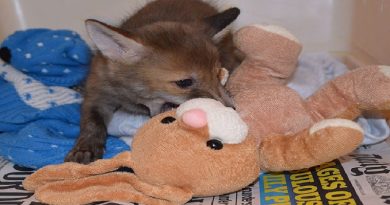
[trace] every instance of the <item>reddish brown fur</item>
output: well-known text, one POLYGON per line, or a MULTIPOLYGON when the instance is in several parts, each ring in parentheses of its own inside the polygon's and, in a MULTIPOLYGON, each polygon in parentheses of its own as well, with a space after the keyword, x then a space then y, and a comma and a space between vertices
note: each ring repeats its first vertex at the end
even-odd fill
MULTIPOLYGON (((238 63, 237 58, 234 54, 234 48, 230 32, 217 43, 213 41, 213 36, 230 23, 237 17, 239 10, 230 9, 222 13, 218 13, 217 9, 200 0, 156 0, 146 5, 123 23, 119 29, 94 20, 89 22, 98 27, 92 32, 103 32, 97 40, 92 38, 96 44, 109 42, 106 38, 112 38, 113 45, 107 49, 124 49, 134 44, 139 44, 143 51, 135 54, 137 61, 132 58, 122 58, 118 60, 108 58, 105 49, 98 52, 94 58, 92 67, 86 83, 86 92, 82 112, 81 133, 75 146, 67 156, 65 160, 87 163, 101 157, 103 153, 106 135, 106 127, 116 109, 122 108, 131 113, 147 115, 154 115, 164 111, 167 103, 179 104, 189 99, 197 97, 210 97, 221 101, 231 106, 232 101, 220 83, 222 65, 231 71, 238 63), (184 89, 177 86, 176 82, 184 79, 193 79, 193 85, 184 89)), ((124 50, 116 53, 126 55, 127 50, 124 50)))

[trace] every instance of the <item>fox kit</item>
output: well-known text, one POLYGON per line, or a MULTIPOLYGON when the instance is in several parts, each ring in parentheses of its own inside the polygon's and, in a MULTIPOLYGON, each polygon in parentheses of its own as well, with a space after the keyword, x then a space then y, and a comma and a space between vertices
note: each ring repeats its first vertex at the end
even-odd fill
POLYGON ((86 20, 86 26, 88 33, 98 50, 93 60, 92 67, 87 79, 85 90, 85 97, 82 107, 81 129, 79 137, 75 145, 64 160, 84 163, 88 163, 102 157, 104 150, 107 132, 106 128, 114 112, 120 108, 134 114, 148 115, 153 116, 192 98, 201 97, 207 97, 216 99, 228 106, 233 106, 232 102, 223 86, 228 70, 232 70, 238 62, 234 50, 231 34, 220 35, 224 28, 234 21, 239 14, 239 8, 231 8, 219 13, 216 8, 200 0, 156 0, 146 5, 124 22, 119 28, 94 20, 86 20))

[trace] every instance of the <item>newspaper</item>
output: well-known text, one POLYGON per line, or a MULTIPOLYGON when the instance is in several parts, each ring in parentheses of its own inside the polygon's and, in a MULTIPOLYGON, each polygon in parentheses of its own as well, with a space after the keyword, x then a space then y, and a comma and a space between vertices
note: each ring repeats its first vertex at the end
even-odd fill
MULTIPOLYGON (((194 198, 187 204, 194 205, 285 205, 291 204, 304 205, 319 205, 323 204, 336 205, 359 205, 364 204, 373 205, 390 204, 390 138, 388 140, 377 145, 361 147, 353 153, 336 160, 308 169, 290 172, 272 173, 261 173, 258 179, 252 184, 237 192, 219 196, 204 198, 194 198)), ((24 190, 22 186, 22 182, 25 177, 33 173, 32 169, 20 167, 0 158, 0 205, 43 205, 35 200, 33 193, 24 190)), ((92 205, 127 205, 133 203, 109 202, 97 202, 92 205)))

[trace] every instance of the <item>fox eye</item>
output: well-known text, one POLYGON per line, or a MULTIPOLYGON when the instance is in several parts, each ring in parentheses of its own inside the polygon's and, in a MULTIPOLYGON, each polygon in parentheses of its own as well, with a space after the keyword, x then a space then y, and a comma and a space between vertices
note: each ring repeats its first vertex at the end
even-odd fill
POLYGON ((184 89, 189 87, 193 85, 193 79, 185 79, 183 80, 175 81, 175 84, 179 87, 184 89))

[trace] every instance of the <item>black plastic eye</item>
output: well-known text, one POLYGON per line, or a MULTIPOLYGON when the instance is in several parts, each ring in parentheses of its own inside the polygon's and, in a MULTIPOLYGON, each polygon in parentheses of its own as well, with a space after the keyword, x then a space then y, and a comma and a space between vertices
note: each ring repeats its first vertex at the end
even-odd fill
POLYGON ((3 47, 1 48, 0 49, 0 57, 4 62, 9 63, 10 63, 11 57, 11 53, 10 49, 6 48, 8 47, 3 47))
POLYGON ((221 150, 223 147, 223 143, 220 141, 216 139, 212 139, 212 140, 207 141, 207 146, 211 148, 212 149, 217 150, 221 150))
POLYGON ((185 79, 183 80, 175 81, 175 84, 179 87, 185 89, 183 88, 187 88, 193 85, 193 80, 191 79, 185 79))
POLYGON ((164 118, 161 120, 161 123, 165 124, 169 124, 175 121, 176 119, 173 117, 169 116, 164 118))

